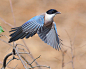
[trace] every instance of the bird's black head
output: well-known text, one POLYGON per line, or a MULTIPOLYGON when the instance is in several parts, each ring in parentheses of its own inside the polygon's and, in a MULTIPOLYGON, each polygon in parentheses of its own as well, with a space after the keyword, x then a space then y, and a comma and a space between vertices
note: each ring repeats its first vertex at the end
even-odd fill
POLYGON ((59 14, 61 13, 59 12, 58 11, 54 9, 51 9, 49 10, 45 13, 50 14, 56 14, 54 13, 59 14))

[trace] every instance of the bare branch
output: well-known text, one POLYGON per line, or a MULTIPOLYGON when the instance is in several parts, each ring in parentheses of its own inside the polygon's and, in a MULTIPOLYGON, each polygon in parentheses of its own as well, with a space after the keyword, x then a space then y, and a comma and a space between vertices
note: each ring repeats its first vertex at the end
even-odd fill
POLYGON ((6 61, 8 57, 12 55, 12 53, 8 53, 10 54, 6 55, 5 59, 4 57, 3 65, 2 69, 5 69, 6 65, 6 61))

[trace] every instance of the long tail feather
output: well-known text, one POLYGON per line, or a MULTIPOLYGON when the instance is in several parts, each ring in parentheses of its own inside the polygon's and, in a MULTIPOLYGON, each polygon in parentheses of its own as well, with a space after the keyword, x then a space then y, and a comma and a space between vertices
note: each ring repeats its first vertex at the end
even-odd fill
POLYGON ((13 41, 15 41, 22 37, 25 33, 23 32, 21 27, 18 27, 17 30, 15 28, 15 32, 10 35, 11 37, 9 43, 13 41))

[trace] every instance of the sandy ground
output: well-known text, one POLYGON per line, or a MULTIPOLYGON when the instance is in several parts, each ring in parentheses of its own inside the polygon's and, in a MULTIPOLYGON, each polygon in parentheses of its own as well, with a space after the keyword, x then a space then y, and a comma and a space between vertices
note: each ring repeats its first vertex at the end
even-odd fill
MULTIPOLYGON (((62 13, 62 14, 55 16, 54 21, 56 22, 58 33, 63 41, 62 43, 65 44, 62 46, 62 50, 66 50, 65 54, 64 55, 64 59, 65 67, 64 65, 63 69, 73 69, 72 63, 70 62, 72 59, 72 54, 73 52, 74 57, 74 61, 73 59, 74 64, 74 68, 77 69, 86 69, 86 0, 12 0, 13 10, 14 15, 16 23, 16 26, 20 26, 28 20, 33 17, 42 13, 43 13, 52 8, 55 9, 56 9, 62 13), (73 48, 73 51, 71 54, 71 44, 73 48)), ((57 51, 50 46, 46 44, 39 38, 37 34, 31 38, 28 39, 24 39, 34 58, 36 58, 40 55, 42 56, 36 61, 41 65, 46 65, 51 67, 51 69, 62 69, 62 55, 61 50, 57 51)), ((0 0, 0 17, 4 19, 7 22, 13 25, 14 25, 14 18, 13 18, 10 5, 9 0, 0 0)), ((0 41, 0 63, 4 61, 3 60, 6 54, 10 53, 12 49, 9 45, 4 43, 5 42, 0 41)), ((5 32, 1 34, 8 36, 7 37, 9 38, 10 33, 7 32, 10 31, 11 27, 7 25, 1 20, 0 21, 0 26, 2 26, 5 32)), ((15 67, 18 62, 18 66, 17 69, 22 69, 23 67, 20 61, 17 61, 15 60, 8 64, 10 65, 8 66, 15 67)), ((10 40, 8 39, 3 36, 4 37, 0 37, 0 39, 2 39, 6 41, 10 40)), ((18 43, 23 44, 22 40, 19 40, 15 42, 18 43)), ((27 59, 31 62, 32 60, 28 57, 25 55, 27 59)), ((2 64, 0 64, 0 69, 2 66, 2 64)), ((44 69, 48 69, 46 68, 41 68, 44 69)), ((32 64, 35 65, 35 64, 36 63, 32 64)), ((7 69, 9 69, 8 67, 7 69)))

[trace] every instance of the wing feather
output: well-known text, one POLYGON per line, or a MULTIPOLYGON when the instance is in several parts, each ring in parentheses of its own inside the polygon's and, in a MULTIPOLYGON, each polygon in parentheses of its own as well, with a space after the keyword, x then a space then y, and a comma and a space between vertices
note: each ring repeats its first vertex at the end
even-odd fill
POLYGON ((59 50, 59 43, 60 45, 58 34, 57 35, 56 23, 55 25, 54 21, 51 27, 43 27, 44 30, 42 31, 38 31, 38 34, 41 39, 46 43, 54 48, 59 50))
POLYGON ((37 33, 37 29, 38 30, 43 26, 44 22, 44 15, 39 15, 41 16, 36 16, 31 19, 25 23, 21 26, 20 27, 12 28, 10 32, 14 32, 10 35, 11 37, 9 43, 13 41, 15 41, 19 39, 23 39, 24 37, 28 38, 31 37, 37 33))

